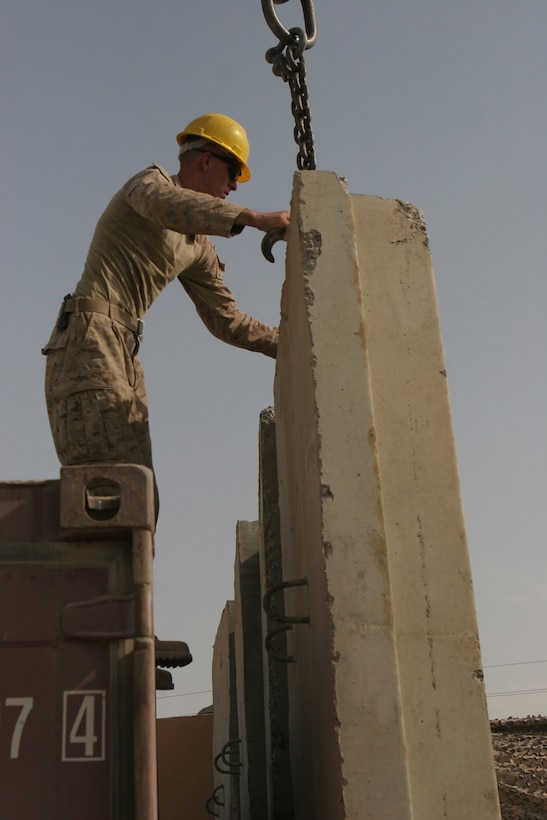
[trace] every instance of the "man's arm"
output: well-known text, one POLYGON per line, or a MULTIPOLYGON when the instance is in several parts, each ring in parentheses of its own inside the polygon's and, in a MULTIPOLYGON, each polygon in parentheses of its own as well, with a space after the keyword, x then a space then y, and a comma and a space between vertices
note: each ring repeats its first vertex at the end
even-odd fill
POLYGON ((250 210, 221 198, 179 187, 163 168, 152 166, 137 174, 124 185, 120 192, 127 202, 141 216, 162 227, 182 233, 214 235, 228 237, 239 231, 233 231, 233 226, 238 226, 240 230, 246 225, 265 231, 277 227, 288 228, 290 212, 284 211, 266 213, 250 210))
POLYGON ((160 166, 153 166, 137 174, 122 187, 121 193, 128 205, 141 216, 164 228, 185 234, 202 234, 231 237, 235 218, 244 210, 241 206, 207 194, 179 187, 169 175, 160 166))
POLYGON ((192 300, 200 317, 210 332, 216 337, 229 344, 275 358, 277 353, 278 329, 261 322, 240 310, 231 291, 224 282, 223 269, 210 242, 206 237, 201 237, 204 253, 201 265, 179 275, 179 280, 192 300))
POLYGON ((286 210, 275 212, 260 212, 249 209, 244 209, 234 218, 234 225, 250 226, 262 231, 266 232, 274 228, 282 228, 287 229, 290 221, 290 212, 286 210))

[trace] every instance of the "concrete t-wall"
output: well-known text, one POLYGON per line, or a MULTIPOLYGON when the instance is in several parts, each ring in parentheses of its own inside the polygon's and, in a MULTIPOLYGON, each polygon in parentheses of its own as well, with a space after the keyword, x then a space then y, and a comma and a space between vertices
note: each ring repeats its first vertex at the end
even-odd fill
POLYGON ((288 648, 295 660, 288 670, 292 765, 296 820, 378 820, 499 819, 496 786, 441 339, 426 229, 418 209, 394 200, 351 196, 333 172, 301 172, 295 175, 275 388, 283 579, 302 583, 285 591, 285 612, 310 618, 310 624, 297 624, 288 635, 288 648))
POLYGON ((239 733, 237 703, 235 640, 235 601, 227 601, 223 610, 217 631, 213 648, 212 673, 213 705, 213 736, 212 740, 214 789, 210 807, 221 820, 240 820, 240 764, 239 733))
POLYGON ((268 800, 267 820, 293 820, 294 816, 289 748, 289 724, 287 678, 287 663, 278 659, 287 657, 286 633, 282 621, 285 615, 283 595, 275 592, 283 581, 281 557, 275 417, 273 408, 266 408, 260 415, 259 446, 259 505, 260 527, 260 571, 261 595, 267 602, 267 608, 262 607, 263 664, 264 676, 265 750, 268 800))
POLYGON ((263 658, 261 622, 261 592, 260 588, 259 529, 258 522, 239 521, 237 527, 234 589, 235 593, 235 661, 238 726, 240 774, 239 779, 240 806, 241 818, 248 820, 265 820, 267 816, 267 793, 263 658))

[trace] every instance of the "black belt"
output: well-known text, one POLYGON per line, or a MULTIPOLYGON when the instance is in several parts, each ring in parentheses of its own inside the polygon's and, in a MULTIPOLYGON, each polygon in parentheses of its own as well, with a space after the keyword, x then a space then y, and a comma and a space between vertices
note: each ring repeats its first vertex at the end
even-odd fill
POLYGON ((116 305, 106 301, 93 298, 81 297, 65 297, 62 308, 61 314, 88 312, 94 312, 106 315, 120 323, 133 332, 139 341, 142 339, 144 331, 144 321, 135 317, 116 305))

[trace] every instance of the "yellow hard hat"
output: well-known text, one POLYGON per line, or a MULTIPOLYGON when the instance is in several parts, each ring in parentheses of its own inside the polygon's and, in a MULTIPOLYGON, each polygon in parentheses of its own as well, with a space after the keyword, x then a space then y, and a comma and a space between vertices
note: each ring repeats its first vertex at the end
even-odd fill
POLYGON ((241 171, 237 181, 241 183, 248 181, 252 175, 246 163, 249 156, 249 144, 245 130, 239 123, 225 115, 216 113, 207 113, 193 120, 177 136, 177 142, 181 147, 189 136, 197 136, 219 145, 237 160, 241 166, 241 171))

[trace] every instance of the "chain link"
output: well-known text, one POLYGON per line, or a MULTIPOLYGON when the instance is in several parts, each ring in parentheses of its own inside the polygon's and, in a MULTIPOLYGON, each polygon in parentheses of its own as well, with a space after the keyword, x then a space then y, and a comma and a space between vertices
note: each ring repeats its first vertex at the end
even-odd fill
POLYGON ((273 3, 282 3, 288 0, 261 0, 265 18, 272 31, 280 38, 279 44, 266 52, 266 61, 271 64, 273 73, 289 84, 291 95, 291 109, 295 121, 294 138, 299 148, 296 161, 299 170, 316 170, 316 164, 313 135, 311 127, 311 115, 308 102, 308 91, 306 83, 304 51, 315 43, 316 33, 315 15, 312 0, 301 0, 306 30, 299 28, 285 29, 280 22, 273 7, 273 3))

